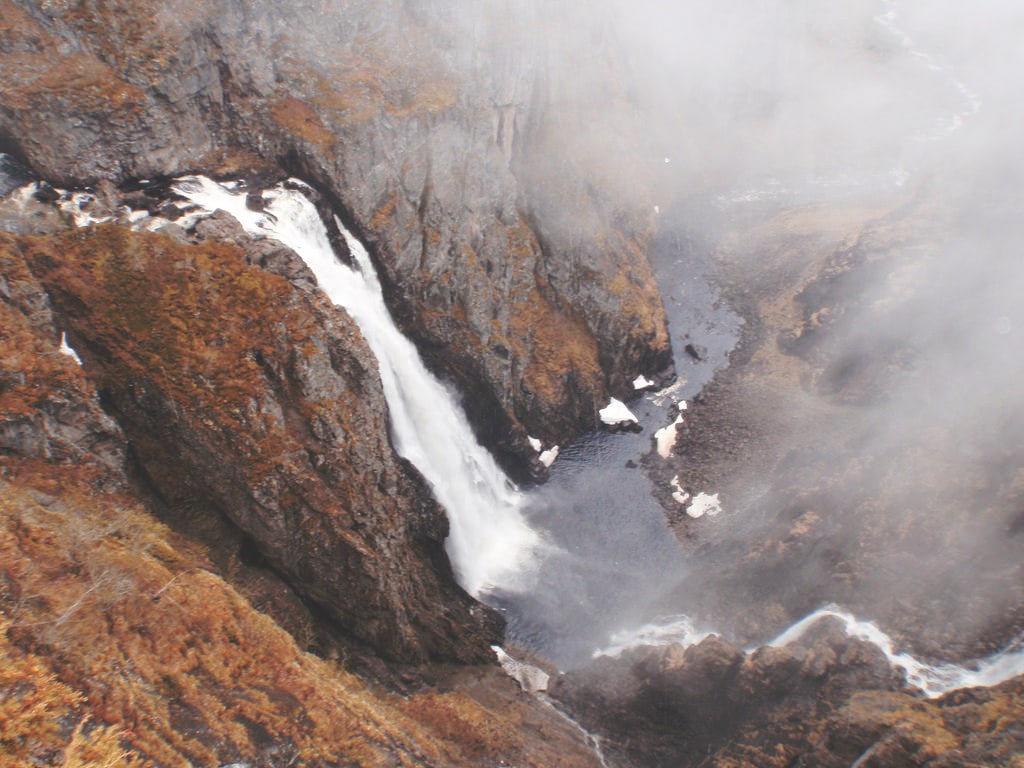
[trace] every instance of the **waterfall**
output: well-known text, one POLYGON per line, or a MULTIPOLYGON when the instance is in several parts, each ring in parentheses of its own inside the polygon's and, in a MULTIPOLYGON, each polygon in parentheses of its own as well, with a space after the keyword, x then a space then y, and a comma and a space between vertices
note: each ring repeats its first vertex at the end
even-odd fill
POLYGON ((380 285, 365 247, 350 233, 341 227, 358 268, 354 270, 341 262, 331 248, 325 228, 314 205, 301 192, 278 187, 265 193, 266 212, 247 209, 245 194, 202 177, 187 177, 174 184, 176 192, 208 212, 220 209, 234 216, 249 234, 274 238, 295 251, 314 273, 323 292, 355 320, 376 358, 390 415, 392 441, 397 452, 417 467, 448 514, 451 531, 445 544, 459 583, 474 597, 495 586, 510 587, 509 581, 538 548, 540 536, 524 521, 521 496, 485 449, 478 444, 453 394, 427 370, 414 345, 395 327, 383 299, 380 285))

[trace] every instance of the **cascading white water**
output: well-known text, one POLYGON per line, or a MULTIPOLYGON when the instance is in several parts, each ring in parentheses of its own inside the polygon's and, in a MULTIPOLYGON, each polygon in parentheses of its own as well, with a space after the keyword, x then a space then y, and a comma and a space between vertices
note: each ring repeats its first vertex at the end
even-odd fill
POLYGON ((1006 647, 991 656, 963 665, 949 663, 929 664, 909 654, 895 652, 893 640, 874 623, 862 620, 833 606, 827 606, 812 613, 792 626, 767 645, 778 647, 785 646, 797 640, 822 618, 833 617, 843 622, 847 635, 876 645, 885 655, 892 666, 902 668, 906 673, 908 682, 922 691, 930 699, 956 689, 980 686, 992 686, 1024 673, 1024 636, 1019 636, 1006 647))
POLYGON ((341 227, 359 270, 351 269, 336 257, 316 208, 302 193, 280 187, 265 192, 266 213, 246 208, 246 195, 202 177, 189 177, 176 182, 175 191, 207 211, 222 210, 232 215, 251 234, 272 237, 292 249, 305 261, 332 302, 344 308, 357 323, 377 359, 391 420, 392 437, 396 450, 418 468, 449 516, 450 534, 445 544, 461 586, 475 596, 496 585, 512 590, 514 578, 541 545, 539 535, 524 521, 521 497, 487 451, 478 444, 452 393, 426 369, 414 345, 396 328, 385 305, 374 268, 362 243, 341 227))
MULTIPOLYGON (((904 670, 908 683, 922 691, 927 698, 934 698, 961 688, 993 686, 1024 673, 1024 633, 1001 650, 990 656, 962 664, 944 663, 930 664, 907 653, 896 653, 892 638, 873 622, 863 620, 834 606, 826 606, 811 613, 762 646, 749 647, 746 653, 752 653, 759 647, 784 647, 797 641, 822 619, 832 617, 842 621, 847 636, 875 644, 893 667, 904 670)), ((677 644, 686 647, 698 644, 713 633, 697 629, 686 616, 676 616, 661 622, 651 623, 637 629, 616 634, 610 647, 595 652, 594 656, 616 656, 632 648, 677 644)))
MULTIPOLYGON (((378 360, 382 382, 391 413, 393 438, 397 450, 420 469, 449 515, 452 526, 447 548, 461 584, 475 596, 493 587, 511 590, 517 574, 522 574, 541 546, 540 537, 523 518, 521 498, 490 456, 476 441, 451 393, 426 370, 414 346, 394 327, 383 300, 380 287, 366 250, 350 233, 341 228, 358 267, 356 271, 337 260, 315 207, 299 192, 279 188, 266 192, 267 213, 247 209, 244 194, 199 176, 180 180, 175 190, 206 211, 221 209, 235 217, 249 233, 273 237, 296 251, 313 271, 326 295, 355 318, 378 360)), ((829 616, 842 620, 848 635, 877 644, 893 666, 905 669, 908 681, 930 698, 958 688, 994 685, 1024 673, 1024 636, 998 653, 967 665, 926 663, 906 653, 896 653, 891 638, 875 625, 829 605, 805 617, 766 645, 783 646, 795 641, 820 619, 829 616)), ((693 645, 711 633, 696 629, 684 615, 648 624, 632 631, 613 635, 609 646, 593 655, 616 655, 633 646, 675 643, 693 645)))

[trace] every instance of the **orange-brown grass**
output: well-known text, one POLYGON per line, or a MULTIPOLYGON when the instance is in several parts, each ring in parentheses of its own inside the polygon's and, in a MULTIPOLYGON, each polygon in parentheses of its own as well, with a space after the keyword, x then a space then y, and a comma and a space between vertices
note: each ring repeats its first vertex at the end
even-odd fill
POLYGON ((0 95, 9 108, 30 109, 43 99, 52 98, 73 101, 78 112, 84 114, 136 109, 145 100, 142 90, 126 81, 118 72, 92 55, 84 53, 61 53, 60 41, 44 29, 30 16, 10 0, 0 0, 0 50, 6 51, 0 58, 6 76, 0 80, 0 95))
POLYGON ((961 737, 947 728, 942 717, 942 711, 931 702, 919 701, 904 694, 892 693, 858 693, 853 696, 847 706, 848 718, 855 723, 882 725, 902 735, 906 741, 918 745, 914 756, 921 758, 922 763, 960 746, 961 737))
POLYGON ((307 140, 323 151, 327 151, 336 143, 336 138, 324 125, 319 116, 309 104, 292 96, 288 96, 275 100, 270 106, 270 112, 272 119, 293 136, 307 140))
POLYGON ((0 614, 0 768, 23 768, 27 765, 56 766, 64 768, 140 768, 148 764, 133 751, 122 747, 123 732, 114 727, 97 727, 82 713, 83 695, 60 681, 45 660, 35 654, 23 651, 9 641, 10 620, 0 614))
MULTIPOLYGON (((528 704, 517 696, 490 707, 461 692, 419 694, 408 699, 371 691, 360 680, 335 665, 300 651, 290 636, 251 606, 208 568, 205 559, 173 547, 172 533, 126 497, 97 495, 66 478, 58 485, 39 476, 30 485, 45 485, 45 494, 26 484, 0 481, 0 689, 7 693, 0 701, 0 767, 23 765, 19 756, 120 754, 119 734, 130 751, 125 760, 141 754, 161 765, 217 764, 237 759, 279 759, 282 764, 386 766, 494 765, 511 756, 521 765, 545 766, 544 743, 532 745, 518 727, 528 704)), ((592 765, 579 747, 566 764, 592 765)), ((106 764, 86 761, 64 763, 82 767, 106 764)))
POLYGON ((296 303, 298 295, 286 280, 245 264, 240 250, 230 245, 212 243, 199 247, 182 245, 160 235, 144 236, 113 225, 72 232, 55 239, 29 239, 22 242, 25 255, 51 292, 75 311, 68 315, 69 327, 79 329, 95 351, 114 362, 106 367, 101 382, 124 386, 129 382, 153 380, 183 409, 183 417, 219 424, 224 439, 253 459, 245 466, 255 480, 294 447, 275 423, 252 413, 253 398, 262 390, 264 374, 257 360, 261 354, 271 355, 279 330, 287 326, 291 343, 301 349, 308 317, 296 303))

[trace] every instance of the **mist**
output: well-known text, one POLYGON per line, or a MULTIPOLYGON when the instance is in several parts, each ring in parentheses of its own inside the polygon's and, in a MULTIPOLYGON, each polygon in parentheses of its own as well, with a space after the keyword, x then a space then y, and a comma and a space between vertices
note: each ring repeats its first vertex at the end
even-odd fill
MULTIPOLYGON (((785 397, 777 422, 792 430, 773 458, 789 474, 756 478, 774 491, 747 494, 709 537, 721 551, 749 548, 792 515, 795 488, 813 489, 814 514, 826 518, 818 535, 832 565, 798 557, 774 569, 770 584, 780 593, 807 592, 785 602, 791 611, 838 599, 883 620, 937 656, 951 643, 977 648, 1006 639, 1021 623, 1020 531, 1024 530, 1024 437, 1023 344, 1024 216, 1019 194, 1024 174, 1017 130, 1024 112, 1017 31, 1024 27, 1024 8, 994 0, 974 4, 864 0, 825 4, 806 0, 605 2, 538 5, 489 1, 467 10, 433 2, 416 6, 422 19, 437 14, 462 26, 439 46, 449 66, 462 71, 495 108, 495 135, 535 217, 569 244, 628 210, 647 210, 655 231, 679 229, 708 246, 712 266, 723 243, 799 210, 809 232, 847 220, 846 230, 817 244, 816 264, 839 259, 851 273, 834 283, 807 273, 806 282, 835 304, 823 329, 807 335, 803 355, 812 369, 801 393, 785 397), (858 578, 832 590, 821 588, 822 570, 854 561, 858 578), (799 459, 795 446, 814 445, 812 459, 799 459)), ((727 295, 756 289, 733 264, 722 290, 727 295)), ((764 268, 756 246, 748 254, 751 276, 764 268)), ((675 328, 675 345, 687 329, 675 328)))
MULTIPOLYGON (((756 525, 763 536, 793 504, 793 487, 830 488, 816 495, 816 509, 837 519, 821 537, 834 562, 860 561, 864 577, 832 594, 906 629, 930 634, 925 649, 942 656, 944 644, 977 643, 987 632, 1005 639, 1019 622, 1023 580, 1019 563, 1024 504, 1020 459, 1024 451, 1022 323, 1024 216, 1020 200, 1024 164, 1015 133, 1022 117, 1020 59, 1014 31, 1022 28, 1024 10, 1006 2, 921 4, 864 0, 840 5, 793 1, 751 3, 641 3, 621 12, 633 103, 648 117, 651 156, 665 155, 657 189, 664 209, 679 201, 714 200, 729 207, 721 216, 687 219, 686 226, 714 244, 733 229, 770 220, 783 211, 821 206, 823 221, 836 210, 874 209, 834 247, 857 267, 826 289, 839 311, 809 338, 804 355, 822 371, 803 386, 833 409, 824 417, 800 411, 806 399, 794 398, 779 421, 809 432, 781 445, 817 443, 817 453, 791 487, 772 477, 776 492, 746 499, 731 521, 739 529, 756 525)), ((818 580, 820 564, 795 557, 776 586, 780 592, 818 580)), ((737 530, 736 539, 751 544, 756 535, 737 530)), ((755 248, 751 272, 761 268, 755 248)))

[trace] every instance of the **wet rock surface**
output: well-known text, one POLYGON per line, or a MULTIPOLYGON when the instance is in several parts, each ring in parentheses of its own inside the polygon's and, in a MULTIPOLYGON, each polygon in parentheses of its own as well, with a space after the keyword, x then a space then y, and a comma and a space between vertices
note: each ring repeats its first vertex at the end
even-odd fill
MULTIPOLYGON (((524 472, 530 456, 526 432, 556 443, 592 425, 593 415, 610 391, 622 397, 636 374, 659 372, 671 366, 664 314, 644 252, 652 233, 650 220, 636 213, 646 206, 607 178, 588 179, 575 163, 551 166, 552 153, 562 150, 545 126, 573 110, 555 98, 544 61, 558 47, 550 40, 516 36, 520 19, 514 15, 493 27, 415 3, 343 9, 312 4, 250 4, 228 0, 199 7, 190 2, 113 6, 73 3, 64 6, 7 0, 3 3, 5 84, 0 87, 0 133, 34 172, 65 185, 169 177, 189 170, 257 177, 281 167, 322 189, 330 206, 371 247, 395 315, 435 369, 458 384, 480 437, 514 469, 524 472), (547 201, 575 199, 567 221, 552 219, 547 201)), ((623 153, 618 132, 588 142, 591 154, 612 146, 623 153)), ((608 93, 586 104, 581 120, 606 111, 608 93)))
MULTIPOLYGON (((501 639, 501 620, 456 586, 442 545, 448 524, 418 474, 394 454, 387 437, 386 408, 373 358, 350 318, 317 295, 288 281, 245 263, 254 260, 293 277, 306 275, 297 256, 275 244, 255 243, 241 232, 232 232, 235 246, 211 242, 194 246, 112 225, 77 231, 48 240, 21 241, 26 260, 48 293, 109 409, 125 431, 135 460, 162 499, 170 505, 205 506, 226 516, 248 535, 268 562, 354 636, 384 654, 403 661, 445 660, 490 661, 489 645, 501 639)), ((208 228, 225 235, 215 220, 208 228)))
POLYGON ((678 436, 673 460, 649 455, 644 465, 663 488, 677 475, 684 487, 719 491, 725 512, 711 523, 689 520, 667 492, 662 500, 670 521, 696 567, 676 595, 680 604, 746 644, 763 641, 818 607, 831 602, 878 621, 908 647, 929 658, 964 659, 991 654, 1021 631, 1023 601, 1017 530, 1020 472, 1004 463, 1019 447, 1017 420, 1005 404, 1012 400, 995 375, 985 380, 987 345, 1001 343, 988 332, 975 353, 963 347, 963 366, 946 367, 945 310, 917 277, 950 269, 947 244, 957 236, 935 194, 878 205, 816 206, 772 213, 759 224, 733 233, 719 244, 716 257, 727 298, 746 318, 742 339, 730 362, 692 403, 678 436))
POLYGON ((602 734, 604 751, 614 765, 641 766, 832 766, 998 765, 1018 754, 1024 738, 1020 717, 1022 710, 1021 683, 1017 680, 990 690, 953 692, 937 700, 922 700, 910 692, 875 645, 847 637, 838 623, 824 619, 799 641, 785 647, 742 652, 715 635, 685 649, 678 645, 630 650, 618 658, 599 658, 590 667, 560 676, 552 685, 552 694, 588 728, 602 734))

